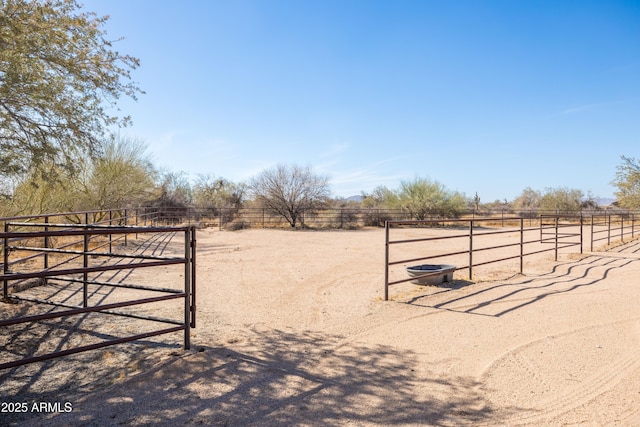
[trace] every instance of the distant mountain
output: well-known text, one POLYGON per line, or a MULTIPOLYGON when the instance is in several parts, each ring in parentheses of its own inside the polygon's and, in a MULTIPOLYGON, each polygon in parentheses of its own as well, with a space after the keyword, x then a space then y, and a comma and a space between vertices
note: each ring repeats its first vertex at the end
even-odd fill
MULTIPOLYGON (((612 205, 616 200, 615 198, 596 198, 592 199, 601 207, 608 206, 612 205)), ((363 199, 363 195, 354 195, 347 197, 343 198, 343 201, 360 203, 363 199)))
POLYGON ((355 202, 359 203, 362 202, 363 198, 361 195, 355 195, 348 197, 344 198, 345 201, 350 202, 355 202))
POLYGON ((599 206, 609 206, 613 204, 616 200, 617 199, 611 198, 594 198, 594 200, 598 205, 599 206))

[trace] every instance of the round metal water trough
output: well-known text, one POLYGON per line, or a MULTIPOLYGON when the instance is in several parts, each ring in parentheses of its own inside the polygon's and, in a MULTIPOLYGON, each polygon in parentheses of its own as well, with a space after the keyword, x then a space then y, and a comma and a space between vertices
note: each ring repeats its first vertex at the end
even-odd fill
POLYGON ((444 264, 424 264, 422 265, 412 266, 405 268, 410 277, 416 277, 416 279, 411 281, 411 283, 422 285, 432 285, 436 286, 444 282, 453 282, 453 274, 457 266, 444 264))

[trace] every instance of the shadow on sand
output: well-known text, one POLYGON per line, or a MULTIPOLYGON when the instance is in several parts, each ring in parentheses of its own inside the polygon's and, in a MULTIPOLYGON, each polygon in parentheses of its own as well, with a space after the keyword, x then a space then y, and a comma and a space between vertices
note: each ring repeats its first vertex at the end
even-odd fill
MULTIPOLYGON (((72 400, 73 412, 54 415, 28 414, 8 420, 21 425, 174 425, 307 425, 397 425, 416 424, 441 425, 472 425, 485 422, 493 416, 492 409, 477 390, 479 385, 471 378, 443 379, 429 378, 428 368, 420 367, 416 355, 410 351, 399 351, 388 346, 347 343, 342 337, 309 331, 298 333, 275 330, 258 331, 248 332, 245 344, 251 347, 241 351, 225 347, 202 347, 195 350, 173 355, 141 374, 90 395, 76 394, 67 398, 72 400)), ((56 399, 56 389, 38 399, 56 399)), ((24 395, 12 398, 24 400, 24 395)))
POLYGON ((421 295, 404 302, 408 304, 471 314, 499 317, 552 296, 556 296, 592 286, 604 281, 613 270, 622 268, 639 261, 640 243, 636 241, 623 247, 618 247, 615 252, 604 252, 600 254, 590 254, 579 260, 555 264, 550 272, 530 277, 523 275, 518 275, 504 282, 482 286, 476 291, 448 298, 444 298, 449 291, 460 289, 465 286, 454 287, 426 295, 421 295))

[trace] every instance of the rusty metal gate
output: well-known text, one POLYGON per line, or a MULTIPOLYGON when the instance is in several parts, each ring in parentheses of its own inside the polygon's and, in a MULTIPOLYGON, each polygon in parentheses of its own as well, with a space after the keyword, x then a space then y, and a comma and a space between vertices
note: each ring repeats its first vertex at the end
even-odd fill
POLYGON ((26 302, 31 307, 41 308, 39 312, 0 319, 0 330, 24 324, 24 328, 54 319, 62 323, 67 317, 85 315, 105 315, 144 320, 151 325, 143 332, 131 326, 137 332, 126 336, 110 336, 97 342, 39 354, 22 354, 7 348, 8 343, 3 343, 0 369, 4 369, 169 333, 184 331, 183 349, 190 349, 190 329, 196 327, 196 230, 194 226, 164 227, 117 226, 94 224, 62 224, 23 222, 6 222, 0 240, 3 255, 0 282, 3 302, 7 304, 26 302), (155 316, 157 303, 168 304, 172 299, 179 307, 178 318, 155 316), (176 275, 174 285, 158 286, 157 281, 164 274, 176 275), (33 288, 47 294, 44 298, 28 294, 33 288), (170 256, 163 254, 168 247, 174 253, 170 256), (12 354, 14 360, 8 360, 12 354))

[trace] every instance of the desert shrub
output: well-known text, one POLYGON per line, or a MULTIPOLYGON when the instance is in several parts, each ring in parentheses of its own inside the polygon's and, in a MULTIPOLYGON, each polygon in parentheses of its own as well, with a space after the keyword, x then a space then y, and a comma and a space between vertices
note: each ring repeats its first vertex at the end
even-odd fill
POLYGON ((463 194, 453 191, 447 190, 443 185, 436 181, 431 181, 428 179, 416 177, 413 181, 402 181, 399 193, 399 199, 402 204, 403 209, 407 210, 414 219, 421 220, 427 219, 431 217, 456 218, 464 211, 467 202, 463 194))
POLYGON ((219 219, 223 225, 230 223, 237 219, 238 215, 239 215, 238 210, 239 212, 238 208, 220 208, 222 209, 217 209, 217 212, 219 219))
POLYGON ((397 219, 391 212, 383 210, 375 209, 367 210, 362 214, 364 226, 370 226, 381 227, 385 225, 385 221, 391 221, 397 219))
POLYGON ((248 221, 241 219, 236 219, 226 224, 225 225, 225 229, 230 231, 234 231, 251 228, 250 227, 250 223, 248 221))
POLYGON ((354 229, 358 228, 359 224, 359 220, 357 210, 351 209, 339 209, 334 215, 331 222, 332 227, 342 229, 354 229))

